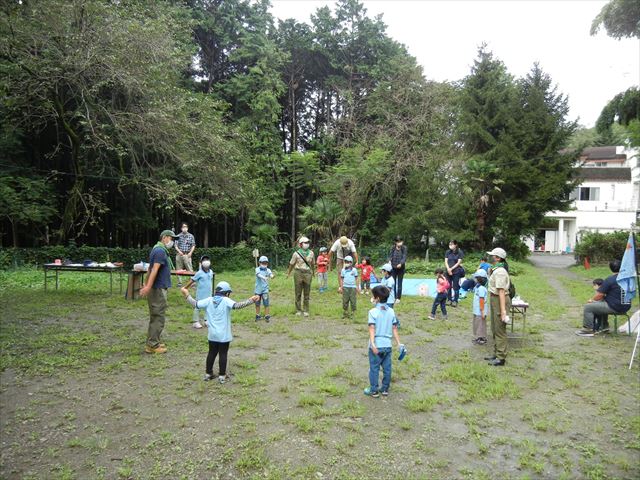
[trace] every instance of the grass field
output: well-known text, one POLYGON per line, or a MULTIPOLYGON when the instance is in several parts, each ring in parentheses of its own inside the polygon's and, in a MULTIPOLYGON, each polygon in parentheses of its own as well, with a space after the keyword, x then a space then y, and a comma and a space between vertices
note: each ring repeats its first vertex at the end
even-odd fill
MULTIPOLYGON (((234 339, 229 352, 231 379, 226 385, 202 381, 207 346, 206 331, 190 328, 191 311, 174 287, 170 293, 168 320, 163 338, 170 351, 164 356, 143 354, 148 315, 146 301, 128 302, 119 295, 108 295, 108 276, 62 273, 60 290, 44 292, 42 271, 0 272, 0 418, 1 436, 0 479, 191 479, 195 478, 306 479, 421 478, 466 479, 631 479, 640 477, 640 428, 638 363, 631 372, 627 368, 634 338, 614 335, 587 339, 572 334, 580 324, 580 304, 591 295, 590 279, 601 273, 594 270, 559 279, 565 291, 553 287, 539 269, 523 263, 515 280, 519 294, 531 304, 526 337, 512 337, 506 367, 490 368, 481 358, 492 352, 492 341, 484 348, 471 345, 470 299, 463 300, 457 309, 450 309, 449 322, 427 320, 430 299, 405 297, 396 310, 402 323, 400 334, 410 353, 403 362, 395 362, 390 397, 374 399, 363 396, 368 374, 366 313, 370 306, 368 297, 360 296, 355 320, 343 321, 335 274, 331 278, 332 291, 320 295, 313 289, 310 319, 293 316, 293 282, 280 274, 272 281, 272 323, 255 323, 253 306, 233 313, 234 339)), ((254 291, 251 271, 216 276, 233 284, 235 300, 244 300, 254 291)))

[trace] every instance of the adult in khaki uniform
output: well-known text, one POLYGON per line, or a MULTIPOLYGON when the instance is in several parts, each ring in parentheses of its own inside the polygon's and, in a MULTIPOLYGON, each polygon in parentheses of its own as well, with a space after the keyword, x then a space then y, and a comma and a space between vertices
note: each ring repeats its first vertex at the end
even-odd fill
POLYGON ((293 269, 294 273, 295 297, 296 315, 300 315, 309 316, 309 302, 311 283, 313 276, 313 267, 315 264, 315 259, 313 251, 309 249, 310 241, 307 237, 303 236, 298 240, 299 249, 294 252, 289 263, 287 274, 288 279, 293 269), (303 303, 301 306, 301 296, 303 296, 303 303))
POLYGON ((150 318, 145 349, 145 353, 163 353, 167 351, 166 346, 159 341, 165 324, 165 315, 168 304, 167 299, 167 291, 171 286, 171 272, 173 266, 169 252, 173 246, 176 235, 172 230, 165 230, 160 235, 160 240, 151 250, 149 262, 149 271, 146 284, 140 291, 140 297, 148 297, 148 302, 150 318))
POLYGON ((495 248, 491 251, 487 252, 490 256, 492 267, 490 271, 489 281, 488 285, 490 297, 490 321, 492 333, 494 341, 494 355, 489 357, 485 357, 485 360, 489 360, 489 365, 496 366, 502 366, 506 364, 507 348, 507 329, 508 315, 511 308, 511 300, 509 296, 510 280, 506 259, 507 255, 504 249, 500 248, 495 248))

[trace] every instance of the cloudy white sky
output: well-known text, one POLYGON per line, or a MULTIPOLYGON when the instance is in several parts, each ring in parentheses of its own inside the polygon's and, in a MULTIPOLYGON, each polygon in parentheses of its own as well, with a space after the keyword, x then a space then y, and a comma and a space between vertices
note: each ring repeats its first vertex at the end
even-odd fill
MULTIPOLYGON (((640 39, 613 40, 602 31, 592 38, 589 33, 591 22, 607 2, 596 0, 589 1, 569 0, 507 0, 499 1, 477 0, 364 0, 369 16, 382 14, 390 36, 404 44, 423 67, 427 78, 440 81, 461 79, 468 74, 480 44, 486 42, 495 55, 503 61, 512 74, 522 77, 537 60, 563 92, 569 96, 571 117, 588 127, 593 126, 603 106, 618 93, 640 83, 640 39)), ((318 8, 325 5, 334 6, 334 1, 314 0, 272 0, 272 13, 278 19, 292 18, 309 23, 311 14, 318 8)))

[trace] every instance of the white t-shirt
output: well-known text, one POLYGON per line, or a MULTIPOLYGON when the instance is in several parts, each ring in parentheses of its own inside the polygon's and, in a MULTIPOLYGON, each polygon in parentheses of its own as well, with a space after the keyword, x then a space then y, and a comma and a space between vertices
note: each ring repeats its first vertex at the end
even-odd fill
POLYGON ((356 248, 354 242, 348 238, 347 244, 344 248, 340 242, 340 239, 335 241, 330 250, 332 252, 336 252, 337 259, 343 260, 345 255, 356 254, 356 248))

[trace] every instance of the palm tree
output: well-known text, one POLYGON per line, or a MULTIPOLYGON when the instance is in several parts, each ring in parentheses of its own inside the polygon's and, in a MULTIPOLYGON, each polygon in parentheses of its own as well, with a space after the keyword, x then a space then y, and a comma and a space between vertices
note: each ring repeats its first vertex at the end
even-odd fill
POLYGON ((488 161, 483 159, 473 158, 467 162, 465 169, 464 184, 464 191, 472 196, 476 219, 476 235, 478 242, 478 247, 484 252, 486 244, 486 236, 487 218, 489 214, 489 206, 494 201, 494 197, 501 192, 500 186, 505 182, 495 177, 498 177, 499 168, 488 161))
POLYGON ((302 207, 300 216, 299 216, 301 223, 305 225, 303 231, 316 237, 316 239, 327 240, 335 238, 344 224, 346 219, 346 215, 340 204, 334 200, 326 197, 322 197, 315 200, 312 205, 302 207))

